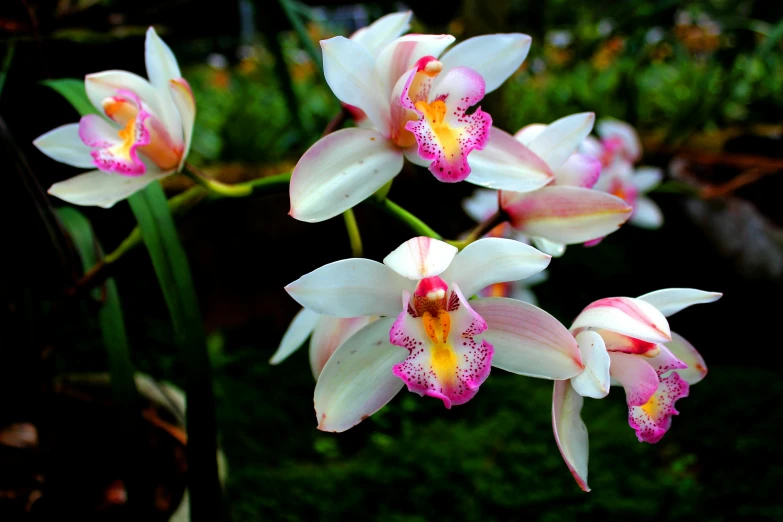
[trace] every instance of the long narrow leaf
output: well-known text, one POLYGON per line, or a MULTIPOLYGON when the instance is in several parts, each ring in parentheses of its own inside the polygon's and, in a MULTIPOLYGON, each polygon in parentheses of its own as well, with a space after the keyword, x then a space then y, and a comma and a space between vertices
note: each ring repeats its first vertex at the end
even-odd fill
MULTIPOLYGON (((134 495, 140 474, 133 456, 140 445, 140 432, 138 424, 141 415, 137 389, 134 378, 134 368, 130 355, 121 305, 115 282, 111 279, 107 279, 104 286, 103 302, 98 312, 100 326, 104 343, 107 353, 112 397, 116 412, 118 437, 122 450, 118 453, 124 457, 123 466, 129 474, 128 489, 131 502, 136 502, 134 495)), ((62 207, 57 212, 61 222, 68 233, 81 261, 84 270, 94 265, 102 255, 101 249, 88 219, 74 208, 62 207)), ((100 288, 93 292, 94 297, 101 298, 100 288)))
POLYGON ((82 116, 89 114, 98 114, 98 112, 89 100, 86 94, 84 81, 69 78, 64 79, 46 80, 41 83, 51 88, 63 96, 79 113, 82 116))
POLYGON ((187 405, 186 419, 188 438, 188 461, 190 513, 192 522, 205 521, 212 522, 219 520, 220 506, 220 490, 218 478, 215 410, 210 363, 199 309, 188 262, 177 233, 163 190, 159 183, 153 183, 128 199, 141 231, 172 318, 175 335, 186 365, 186 383, 187 405))

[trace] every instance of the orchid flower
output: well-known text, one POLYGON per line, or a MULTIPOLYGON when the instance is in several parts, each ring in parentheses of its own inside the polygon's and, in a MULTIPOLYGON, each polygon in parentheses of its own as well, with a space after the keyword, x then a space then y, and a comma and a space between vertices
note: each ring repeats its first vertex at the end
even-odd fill
POLYGON ((621 198, 634 208, 628 223, 644 228, 653 229, 660 228, 663 222, 661 209, 649 198, 643 195, 659 185, 662 179, 662 171, 658 168, 646 166, 634 167, 635 163, 641 158, 642 148, 640 139, 634 128, 627 123, 614 120, 602 120, 596 127, 601 140, 590 137, 586 139, 581 148, 582 152, 599 160, 603 166, 601 175, 594 188, 621 198))
POLYGON ((586 428, 580 416, 584 397, 603 398, 609 393, 610 384, 619 384, 625 388, 629 411, 628 420, 640 442, 657 443, 670 428, 673 415, 678 415, 674 402, 689 394, 689 386, 702 380, 708 373, 704 361, 694 347, 679 335, 670 331, 666 317, 694 304, 714 302, 721 297, 721 293, 681 288, 670 288, 649 293, 636 298, 621 297, 602 299, 587 306, 578 316, 571 327, 584 361, 585 371, 567 381, 557 381, 554 388, 553 401, 553 427, 555 438, 562 455, 578 484, 584 491, 589 491, 587 483, 588 441, 586 428))
POLYGON ((305 152, 293 171, 290 187, 291 215, 300 221, 317 222, 331 218, 361 202, 382 187, 401 171, 405 158, 418 165, 427 166, 438 180, 449 182, 466 181, 483 186, 524 191, 537 189, 552 179, 551 171, 540 158, 508 134, 491 126, 491 116, 478 108, 471 115, 466 112, 488 93, 496 89, 519 68, 528 53, 531 38, 519 33, 487 35, 471 38, 444 52, 454 41, 454 36, 413 34, 400 37, 383 46, 390 36, 406 30, 408 15, 396 14, 392 20, 385 17, 350 39, 339 36, 321 41, 325 78, 336 97, 358 117, 358 127, 343 129, 323 137, 305 152))
POLYGON ((583 367, 575 339, 557 320, 542 310, 523 302, 504 298, 467 299, 473 294, 494 283, 522 279, 539 272, 548 264, 550 257, 523 243, 501 238, 484 238, 468 245, 458 255, 456 247, 424 236, 406 242, 387 256, 382 263, 362 258, 347 259, 328 264, 303 276, 286 287, 289 294, 311 312, 339 317, 381 316, 342 342, 326 363, 318 378, 314 398, 319 430, 340 432, 352 427, 384 406, 406 385, 411 392, 441 399, 447 408, 470 401, 489 374, 491 365, 519 374, 551 379, 566 379, 583 372, 583 367))
POLYGON ((500 205, 509 216, 513 227, 520 232, 530 237, 536 247, 553 256, 563 255, 567 244, 583 243, 603 236, 615 230, 629 218, 631 207, 620 198, 592 189, 599 178, 601 171, 601 163, 592 156, 575 152, 591 131, 595 117, 593 113, 581 113, 562 118, 548 125, 534 124, 522 128, 514 137, 547 162, 555 177, 547 186, 531 192, 519 193, 503 190, 500 197, 500 205))
POLYGON ((270 359, 270 364, 276 365, 280 363, 302 346, 306 339, 310 336, 309 351, 309 359, 313 376, 317 380, 325 364, 338 347, 360 329, 375 320, 378 316, 364 316, 348 318, 341 318, 318 314, 303 307, 295 316, 282 338, 279 347, 270 359))
POLYGON ((73 204, 109 208, 154 181, 180 170, 185 162, 190 146, 195 113, 195 99, 187 81, 182 77, 175 56, 151 26, 146 33, 145 55, 148 80, 130 72, 113 70, 90 74, 85 77, 85 90, 89 99, 101 115, 92 114, 82 117, 79 123, 64 125, 46 133, 36 139, 33 144, 51 159, 80 168, 98 168, 50 186, 48 193, 73 204))

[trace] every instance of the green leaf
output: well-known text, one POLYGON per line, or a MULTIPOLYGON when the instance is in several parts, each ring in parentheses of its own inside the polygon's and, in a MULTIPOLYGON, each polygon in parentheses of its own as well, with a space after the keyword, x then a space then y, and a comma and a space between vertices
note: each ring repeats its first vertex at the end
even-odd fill
MULTIPOLYGON (((139 444, 140 406, 134 376, 135 371, 130 356, 121 304, 115 282, 108 278, 104 284, 103 301, 98 313, 98 318, 107 355, 113 403, 115 407, 118 419, 120 446, 127 449, 119 453, 125 457, 124 466, 131 476, 140 474, 140 470, 134 469, 136 461, 132 458, 139 444)), ((68 233, 81 261, 83 271, 95 265, 102 256, 101 248, 95 236, 89 220, 73 207, 63 207, 56 210, 61 222, 68 233)), ((130 497, 136 490, 133 484, 137 481, 130 478, 128 488, 130 497)), ((101 300, 101 289, 94 289, 91 295, 97 300, 101 300)))
POLYGON ((89 114, 99 114, 86 95, 84 81, 75 79, 58 79, 54 80, 46 80, 41 83, 53 89, 63 96, 77 111, 82 116, 89 114))
POLYGON ((187 404, 186 419, 188 438, 189 497, 191 518, 192 522, 206 521, 213 522, 220 519, 220 489, 218 476, 215 409, 210 362, 197 299, 187 258, 179 239, 165 195, 159 183, 153 183, 127 199, 140 228, 173 322, 175 337, 181 351, 186 367, 186 386, 187 404))

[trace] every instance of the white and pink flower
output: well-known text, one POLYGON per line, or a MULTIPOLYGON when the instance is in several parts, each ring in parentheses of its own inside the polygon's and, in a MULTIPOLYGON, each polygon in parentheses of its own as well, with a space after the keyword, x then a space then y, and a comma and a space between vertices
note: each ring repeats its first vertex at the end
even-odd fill
POLYGON ((628 420, 640 442, 657 443, 670 428, 673 415, 678 415, 674 402, 689 394, 689 386, 702 380, 708 371, 703 359, 691 344, 670 330, 666 317, 694 304, 714 302, 721 297, 720 293, 681 288, 673 288, 652 292, 636 298, 620 297, 602 299, 587 306, 576 319, 571 328, 580 350, 585 369, 577 376, 555 383, 553 399, 553 427, 556 441, 563 457, 580 487, 587 492, 588 435, 580 415, 584 397, 603 398, 609 393, 610 384, 619 384, 625 388, 629 411, 628 420))
POLYGON ((598 122, 597 129, 600 140, 589 136, 579 149, 584 154, 595 158, 602 163, 602 173, 594 188, 621 198, 634 208, 628 223, 644 228, 653 229, 659 228, 663 222, 663 216, 659 207, 644 194, 660 185, 663 175, 660 169, 648 166, 634 167, 642 155, 642 145, 636 130, 625 122, 607 119, 598 122))
POLYGON ((552 177, 550 170, 540 158, 505 132, 491 126, 492 118, 480 109, 467 113, 486 94, 496 89, 519 68, 528 53, 531 38, 519 33, 487 35, 471 38, 444 52, 455 40, 451 35, 411 34, 392 39, 407 29, 410 12, 385 17, 349 38, 338 37, 322 41, 325 79, 335 95, 356 117, 358 127, 338 130, 319 140, 303 155, 293 172, 290 186, 291 216, 302 221, 315 222, 326 220, 352 207, 373 194, 401 171, 405 158, 418 165, 427 166, 439 180, 449 182, 466 181, 496 189, 533 190, 547 184, 552 177))
POLYGON ((286 287, 290 295, 311 312, 344 318, 381 316, 343 341, 328 360, 319 375, 314 398, 319 430, 344 432, 385 405, 406 385, 410 391, 442 400, 447 408, 467 402, 474 396, 494 366, 519 374, 552 379, 566 379, 582 373, 583 367, 575 340, 555 318, 532 305, 511 299, 499 298, 467 298, 493 283, 523 279, 544 269, 551 258, 526 244, 500 238, 485 238, 470 244, 460 252, 447 243, 425 237, 408 240, 379 263, 368 259, 348 259, 328 264, 300 278, 286 287))
POLYGON ((98 206, 109 208, 154 181, 178 171, 182 168, 189 150, 196 109, 194 97, 187 81, 182 77, 175 56, 151 26, 146 35, 145 52, 148 80, 130 72, 115 70, 91 74, 85 77, 86 94, 99 113, 83 116, 80 122, 59 127, 37 138, 34 143, 44 154, 60 162, 77 167, 97 169, 55 184, 49 189, 49 193, 73 204, 98 206))

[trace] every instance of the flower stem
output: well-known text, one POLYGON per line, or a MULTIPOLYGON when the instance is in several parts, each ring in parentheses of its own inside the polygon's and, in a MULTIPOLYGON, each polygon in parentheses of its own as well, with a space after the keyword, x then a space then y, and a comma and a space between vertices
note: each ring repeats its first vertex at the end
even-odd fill
MULTIPOLYGON (((143 237, 140 229, 137 225, 116 249, 111 252, 85 272, 83 276, 73 287, 68 290, 68 295, 74 295, 88 291, 104 282, 109 275, 113 265, 127 253, 142 244, 143 237)), ((181 215, 204 200, 213 200, 231 197, 217 192, 210 192, 201 185, 197 185, 169 199, 168 204, 172 214, 176 216, 181 215)), ((291 176, 290 172, 252 180, 244 183, 233 185, 255 195, 273 192, 288 186, 291 176)))
POLYGON ((362 241, 355 215, 352 209, 347 209, 343 214, 344 219, 350 242, 352 254, 352 256, 358 258, 363 256, 363 250, 362 241))
POLYGON ((501 209, 486 220, 473 229, 469 235, 464 240, 448 240, 445 242, 457 247, 460 251, 473 242, 481 238, 497 226, 509 220, 508 214, 505 211, 501 209))
POLYGON ((225 197, 244 197, 253 193, 252 188, 245 184, 228 185, 221 182, 209 179, 201 172, 192 165, 186 162, 183 174, 196 183, 210 191, 225 197))
POLYGON ((398 220, 406 224, 412 230, 418 234, 440 240, 443 240, 442 236, 435 231, 419 218, 387 198, 381 200, 376 198, 369 198, 368 201, 398 220))

